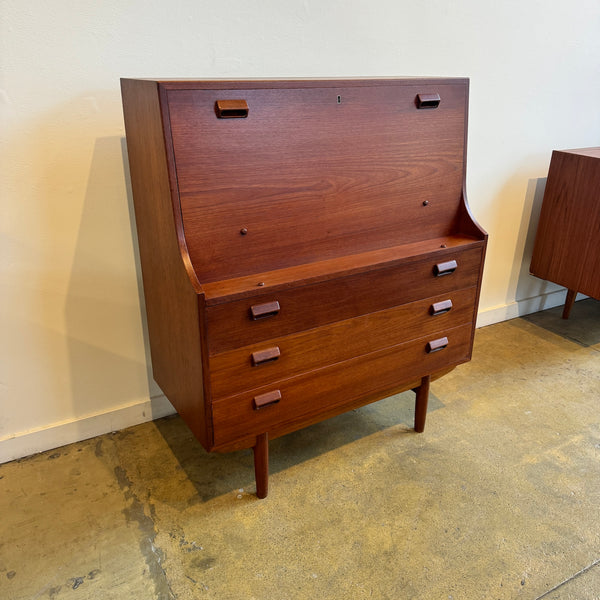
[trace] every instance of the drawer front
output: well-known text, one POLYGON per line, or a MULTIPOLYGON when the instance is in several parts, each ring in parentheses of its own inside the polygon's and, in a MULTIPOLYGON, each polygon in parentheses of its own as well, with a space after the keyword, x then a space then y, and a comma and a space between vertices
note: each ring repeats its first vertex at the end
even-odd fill
POLYGON ((213 402, 214 445, 218 448, 244 438, 266 432, 274 436, 301 428, 319 415, 325 417, 344 411, 346 407, 363 398, 368 399, 390 395, 406 383, 456 364, 469 360, 471 352, 472 325, 464 325, 433 336, 429 336, 339 363, 244 393, 213 402), (435 343, 444 338, 446 342, 435 343))
POLYGON ((213 400, 265 385, 273 381, 284 379, 315 369, 392 346, 439 331, 449 329, 472 321, 477 288, 473 287, 384 310, 282 337, 276 338, 213 356, 209 358, 212 396, 213 400))
POLYGON ((478 281, 482 254, 481 246, 444 254, 438 257, 395 266, 274 293, 257 295, 252 298, 207 307, 207 326, 209 351, 211 355, 327 324, 382 310, 410 302, 447 293, 454 290, 475 286, 478 281), (274 306, 276 302, 279 308, 253 319, 250 312, 260 310, 266 305, 274 306), (437 275, 433 273, 437 266, 446 270, 437 275))

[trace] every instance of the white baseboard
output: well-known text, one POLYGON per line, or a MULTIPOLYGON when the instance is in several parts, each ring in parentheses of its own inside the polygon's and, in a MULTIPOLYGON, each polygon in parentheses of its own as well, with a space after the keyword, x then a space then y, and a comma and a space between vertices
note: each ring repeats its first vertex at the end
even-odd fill
POLYGON ((137 402, 114 409, 108 412, 95 414, 56 423, 37 429, 22 432, 0 439, 0 464, 6 462, 76 442, 166 416, 176 412, 163 394, 155 397, 137 402))
MULTIPOLYGON (((487 309, 478 313, 477 322, 477 328, 482 327, 516 318, 533 313, 563 305, 565 301, 566 291, 564 289, 530 298, 524 299, 500 306, 487 309)), ((588 297, 578 293, 576 300, 584 299, 588 297)))

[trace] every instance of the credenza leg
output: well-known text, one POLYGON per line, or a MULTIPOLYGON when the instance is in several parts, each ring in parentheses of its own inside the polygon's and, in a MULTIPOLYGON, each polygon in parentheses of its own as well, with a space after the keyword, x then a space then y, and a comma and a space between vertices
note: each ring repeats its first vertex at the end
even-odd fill
POLYGON ((416 396, 415 405, 415 415, 414 428, 416 432, 420 433, 424 431, 426 418, 428 401, 430 382, 430 376, 426 376, 421 379, 421 385, 415 389, 416 396))
POLYGON ((268 493, 269 465, 268 452, 268 433, 264 433, 257 436, 255 445, 253 448, 254 459, 255 477, 257 492, 257 497, 262 499, 266 497, 268 493))
POLYGON ((562 319, 568 319, 570 312, 575 300, 577 294, 577 290, 569 289, 568 290, 563 310, 562 319))

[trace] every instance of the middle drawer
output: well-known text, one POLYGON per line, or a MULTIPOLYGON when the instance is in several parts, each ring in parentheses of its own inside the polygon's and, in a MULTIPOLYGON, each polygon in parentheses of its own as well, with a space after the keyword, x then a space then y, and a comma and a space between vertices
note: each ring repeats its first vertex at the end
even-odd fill
POLYGON ((209 360, 212 395, 213 400, 222 398, 322 367, 405 342, 409 340, 461 325, 472 320, 477 288, 472 287, 441 295, 285 336, 279 337, 212 356, 209 360))

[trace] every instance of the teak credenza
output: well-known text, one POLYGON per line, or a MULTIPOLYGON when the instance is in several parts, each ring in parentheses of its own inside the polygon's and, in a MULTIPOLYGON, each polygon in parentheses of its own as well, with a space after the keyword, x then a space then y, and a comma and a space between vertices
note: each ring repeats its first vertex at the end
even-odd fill
POLYGON ((253 448, 257 495, 265 498, 268 488, 268 440, 406 389, 416 390, 415 431, 424 431, 430 380, 470 359, 487 236, 470 215, 465 195, 468 79, 395 79, 220 81, 122 79, 121 84, 154 379, 208 452, 253 448))
POLYGON ((531 274, 564 286, 568 289, 562 317, 567 319, 578 292, 600 300, 600 147, 553 151, 551 160, 530 268, 531 274))

